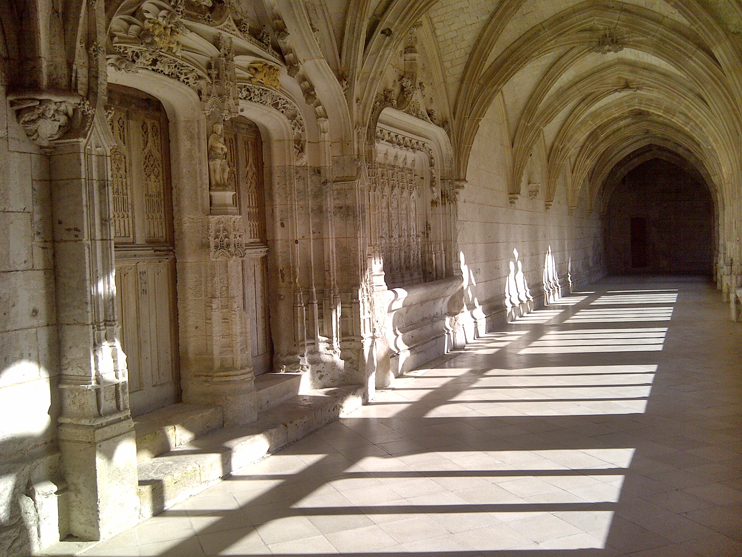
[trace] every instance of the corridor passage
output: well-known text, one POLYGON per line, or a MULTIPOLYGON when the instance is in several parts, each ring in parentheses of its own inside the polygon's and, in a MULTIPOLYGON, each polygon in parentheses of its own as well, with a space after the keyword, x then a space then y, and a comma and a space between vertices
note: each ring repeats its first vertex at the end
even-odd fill
POLYGON ((610 278, 521 319, 397 381, 392 390, 381 392, 369 405, 191 499, 86 553, 91 556, 292 555, 393 555, 473 557, 480 555, 534 557, 574 556, 739 557, 742 551, 742 324, 729 322, 728 309, 710 282, 694 278, 668 279, 610 278))

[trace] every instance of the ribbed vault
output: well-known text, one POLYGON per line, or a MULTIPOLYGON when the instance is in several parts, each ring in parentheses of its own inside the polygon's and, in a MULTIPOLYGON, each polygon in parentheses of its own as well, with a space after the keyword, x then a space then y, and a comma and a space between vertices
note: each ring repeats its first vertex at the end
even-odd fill
POLYGON ((742 9, 737 2, 700 0, 642 2, 601 0, 544 2, 516 0, 477 2, 414 0, 358 1, 348 12, 343 57, 360 62, 353 81, 354 116, 359 123, 367 121, 379 92, 378 77, 418 20, 425 22, 435 35, 446 86, 446 113, 451 114, 451 134, 455 152, 457 178, 466 179, 471 147, 479 131, 479 123, 499 96, 503 96, 512 147, 511 194, 518 195, 532 156, 547 159, 539 168, 549 201, 562 186, 572 204, 582 194, 595 201, 614 165, 632 153, 656 144, 701 168, 719 195, 718 202, 731 201, 730 184, 738 173, 739 138, 742 131, 742 70, 739 31, 742 23, 742 9), (370 16, 371 25, 361 25, 370 16))

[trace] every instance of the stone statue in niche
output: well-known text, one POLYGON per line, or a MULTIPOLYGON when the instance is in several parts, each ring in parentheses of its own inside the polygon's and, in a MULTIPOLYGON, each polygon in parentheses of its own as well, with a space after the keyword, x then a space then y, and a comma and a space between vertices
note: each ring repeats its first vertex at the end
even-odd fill
POLYGON ((57 101, 50 99, 25 99, 16 103, 13 108, 18 111, 17 116, 19 124, 32 141, 44 144, 60 138, 71 128, 74 105, 67 101, 57 101))
POLYGON ((224 136, 224 127, 223 122, 218 121, 213 124, 211 133, 208 140, 208 150, 210 189, 218 191, 227 191, 232 189, 230 184, 231 170, 227 158, 228 148, 224 136))

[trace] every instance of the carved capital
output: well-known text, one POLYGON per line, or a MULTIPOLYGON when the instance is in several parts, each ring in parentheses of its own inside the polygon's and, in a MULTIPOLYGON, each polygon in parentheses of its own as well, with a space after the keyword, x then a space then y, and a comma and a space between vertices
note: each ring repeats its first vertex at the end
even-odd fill
POLYGON ((82 136, 88 129, 94 115, 94 110, 85 98, 73 93, 39 92, 31 92, 12 95, 9 99, 10 106, 15 112, 19 124, 30 140, 40 146, 48 146, 57 140, 82 136))
POLYGON ((241 216, 211 216, 209 219, 209 233, 210 257, 212 261, 223 259, 244 258, 248 252, 244 241, 244 228, 241 216))

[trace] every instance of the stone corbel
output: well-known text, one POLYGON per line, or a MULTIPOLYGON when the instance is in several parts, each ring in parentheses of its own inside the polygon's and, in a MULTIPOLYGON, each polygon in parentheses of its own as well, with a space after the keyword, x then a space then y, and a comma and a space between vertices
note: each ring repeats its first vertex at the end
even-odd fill
POLYGON ((85 98, 77 94, 72 93, 43 91, 39 92, 18 93, 9 96, 9 104, 16 114, 17 121, 30 140, 41 147, 46 147, 61 139, 74 139, 83 136, 89 128, 94 116, 94 110, 85 98))
POLYGON ((449 196, 449 203, 458 203, 461 192, 463 191, 468 184, 467 180, 463 179, 458 179, 450 181, 451 186, 449 196))
POLYGON ((520 194, 518 193, 509 193, 508 196, 509 203, 513 208, 520 196, 520 194))
POLYGON ((244 258, 247 254, 247 248, 244 241, 244 228, 241 216, 211 216, 209 219, 209 234, 210 256, 212 261, 235 258, 240 259, 244 258))
POLYGON ((539 193, 540 193, 541 185, 540 183, 529 183, 528 186, 528 197, 532 200, 537 198, 539 193))

